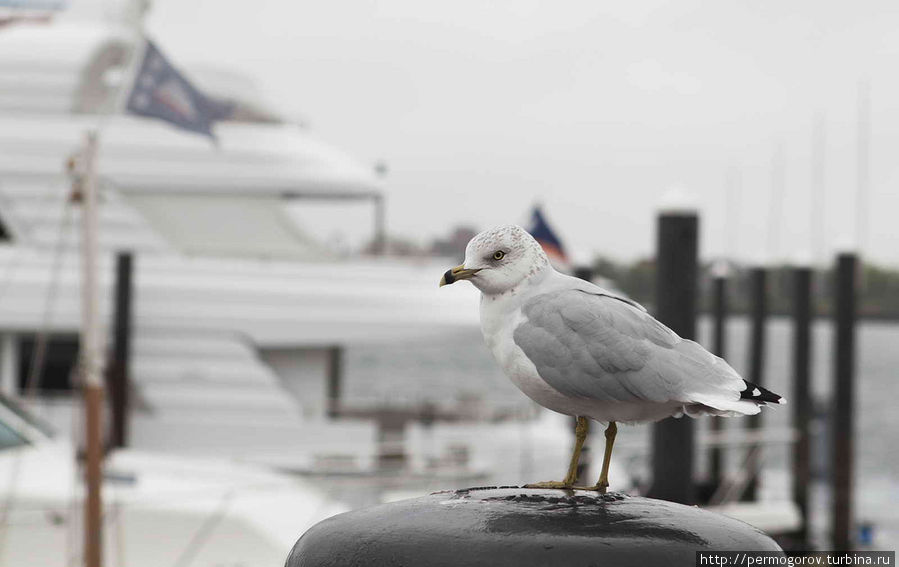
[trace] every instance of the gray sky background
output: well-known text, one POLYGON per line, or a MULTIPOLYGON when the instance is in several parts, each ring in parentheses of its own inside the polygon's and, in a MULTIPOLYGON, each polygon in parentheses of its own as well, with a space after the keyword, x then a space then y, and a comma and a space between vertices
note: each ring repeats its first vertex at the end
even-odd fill
MULTIPOLYGON (((319 2, 200 0, 154 0, 147 28, 177 64, 213 63, 241 70, 253 78, 267 98, 287 115, 306 118, 317 135, 370 164, 381 158, 389 162, 389 219, 391 232, 425 241, 462 222, 482 229, 498 223, 523 222, 534 200, 541 200, 565 243, 580 255, 596 252, 623 259, 649 255, 654 247, 653 216, 662 194, 677 183, 695 196, 702 214, 704 257, 730 252, 747 260, 814 254, 822 261, 838 246, 852 245, 855 236, 856 106, 859 79, 870 81, 872 117, 871 181, 865 253, 877 261, 899 266, 899 235, 895 217, 899 207, 899 162, 893 157, 899 140, 899 33, 899 2, 572 1, 562 2, 458 0, 438 3, 408 0, 319 2), (826 191, 813 195, 811 152, 814 115, 824 112, 826 127, 826 191), (772 161, 777 147, 783 147, 785 184, 782 213, 771 218, 772 161), (739 218, 725 218, 728 170, 740 171, 739 218), (821 239, 810 238, 811 202, 823 203, 825 218, 821 239)), ((346 214, 349 227, 316 227, 325 232, 347 230, 350 241, 366 234, 367 213, 359 210, 346 214)))

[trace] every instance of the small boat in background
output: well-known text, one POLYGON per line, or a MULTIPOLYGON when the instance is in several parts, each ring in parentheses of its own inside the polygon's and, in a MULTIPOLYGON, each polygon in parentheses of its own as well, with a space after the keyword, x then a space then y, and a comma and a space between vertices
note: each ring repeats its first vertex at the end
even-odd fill
MULTIPOLYGON (((230 461, 166 456, 133 449, 119 449, 107 454, 103 481, 105 500, 103 517, 105 554, 111 564, 133 567, 164 565, 280 564, 298 535, 324 518, 349 509, 309 482, 255 466, 230 461)), ((71 565, 80 555, 83 490, 77 468, 76 450, 68 439, 50 436, 53 430, 12 401, 0 397, 0 565, 39 565, 50 567, 71 565)))

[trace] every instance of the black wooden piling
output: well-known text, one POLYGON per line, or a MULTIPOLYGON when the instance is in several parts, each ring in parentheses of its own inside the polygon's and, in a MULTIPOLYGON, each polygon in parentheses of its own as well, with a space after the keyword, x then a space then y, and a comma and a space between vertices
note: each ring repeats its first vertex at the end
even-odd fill
POLYGON ((833 548, 838 551, 849 551, 853 548, 852 525, 853 501, 853 419, 855 352, 856 286, 857 256, 851 252, 838 255, 836 269, 834 322, 835 326, 833 408, 832 432, 833 436, 832 468, 833 520, 833 548))
POLYGON ((128 438, 128 417, 130 378, 129 374, 131 322, 133 256, 130 252, 122 252, 116 255, 116 269, 113 322, 113 348, 107 374, 107 379, 111 409, 111 428, 110 443, 112 447, 121 448, 127 446, 128 438))
MULTIPOLYGON (((682 337, 692 339, 696 336, 697 259, 699 218, 695 212, 673 211, 661 213, 658 220, 657 243, 657 277, 656 281, 657 317, 682 337)), ((695 503, 695 489, 693 481, 694 438, 692 420, 668 418, 653 425, 652 458, 653 484, 648 493, 650 497, 688 504, 695 503)))
MULTIPOLYGON (((764 384, 765 349, 767 308, 767 270, 762 267, 751 268, 749 273, 750 315, 749 375, 748 380, 760 386, 764 384)), ((752 445, 750 449, 745 472, 749 477, 742 500, 755 500, 758 486, 758 478, 761 462, 761 445, 752 445)), ((746 423, 748 430, 761 430, 761 413, 747 418, 746 423)))
POLYGON ((340 405, 342 374, 342 347, 338 346, 333 346, 328 349, 327 404, 327 416, 332 419, 338 417, 340 412, 340 405))
POLYGON ((809 486, 811 482, 810 455, 810 428, 812 413, 812 404, 810 388, 811 337, 812 313, 812 292, 813 272, 810 267, 799 267, 794 270, 793 315, 793 389, 790 403, 793 410, 792 419, 797 438, 792 455, 793 481, 793 497, 801 516, 801 523, 795 537, 804 548, 809 540, 808 514, 809 506, 809 486))
MULTIPOLYGON (((721 358, 726 358, 726 328, 728 312, 727 297, 727 279, 726 268, 722 267, 714 276, 712 281, 713 287, 713 353, 721 358)), ((724 452, 721 446, 717 445, 711 448, 709 455, 709 475, 712 486, 717 489, 721 482, 724 472, 724 452)), ((720 417, 711 417, 710 427, 713 432, 718 433, 722 432, 724 428, 724 419, 720 417)))
POLYGON ((726 352, 726 326, 728 314, 727 295, 727 283, 728 279, 726 275, 716 275, 713 280, 713 315, 714 319, 713 338, 713 353, 722 358, 726 352))

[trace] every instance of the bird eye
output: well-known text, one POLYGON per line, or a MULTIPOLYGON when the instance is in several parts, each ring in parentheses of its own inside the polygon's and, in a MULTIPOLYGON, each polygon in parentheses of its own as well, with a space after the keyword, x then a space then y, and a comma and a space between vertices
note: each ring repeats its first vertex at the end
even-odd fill
POLYGON ((504 251, 498 250, 493 254, 493 258, 496 260, 502 260, 505 255, 504 251))

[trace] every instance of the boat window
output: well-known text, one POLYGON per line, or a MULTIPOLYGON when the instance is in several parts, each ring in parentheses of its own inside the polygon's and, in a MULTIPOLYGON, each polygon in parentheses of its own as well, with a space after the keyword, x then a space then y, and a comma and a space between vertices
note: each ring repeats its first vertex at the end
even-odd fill
POLYGON ((0 450, 2 450, 17 447, 27 444, 27 441, 4 422, 0 421, 0 450))
POLYGON ((37 335, 25 335, 20 337, 19 358, 19 372, 18 381, 20 392, 26 393, 29 388, 44 394, 63 394, 70 393, 74 387, 72 375, 77 359, 79 347, 78 335, 51 335, 47 339, 39 374, 35 384, 29 385, 28 383, 37 343, 37 335))
POLYGON ((17 402, 0 392, 0 404, 13 413, 19 418, 48 437, 53 437, 55 434, 55 430, 49 423, 34 415, 23 407, 17 402))

